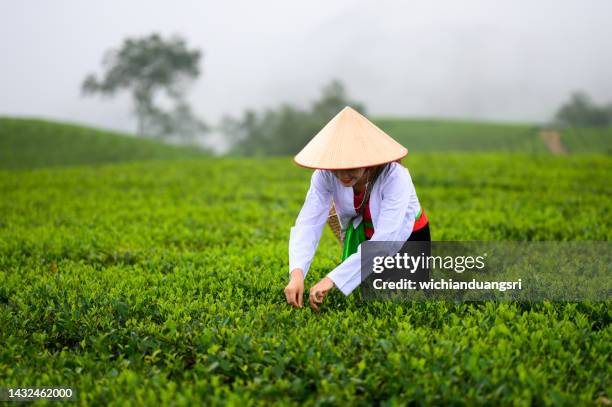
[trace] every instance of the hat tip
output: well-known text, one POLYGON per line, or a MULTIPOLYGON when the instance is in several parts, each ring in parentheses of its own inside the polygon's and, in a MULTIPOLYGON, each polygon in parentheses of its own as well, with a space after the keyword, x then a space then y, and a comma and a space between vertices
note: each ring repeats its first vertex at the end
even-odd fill
POLYGON ((351 114, 358 113, 355 109, 348 105, 347 105, 337 114, 341 115, 348 114, 346 113, 351 114))

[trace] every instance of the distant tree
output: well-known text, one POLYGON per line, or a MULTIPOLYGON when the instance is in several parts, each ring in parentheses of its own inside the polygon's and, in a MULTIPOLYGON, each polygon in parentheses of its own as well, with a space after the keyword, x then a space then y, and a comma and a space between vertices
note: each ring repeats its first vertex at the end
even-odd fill
POLYGON ((242 118, 236 118, 229 116, 224 116, 219 127, 221 132, 227 137, 232 147, 232 153, 240 155, 262 155, 266 153, 263 150, 263 145, 266 141, 266 132, 261 123, 260 114, 252 110, 247 110, 243 113, 242 118))
POLYGON ((315 101, 312 107, 312 113, 322 118, 329 118, 326 120, 329 120, 339 112, 343 108, 348 105, 363 114, 365 114, 365 108, 362 103, 350 101, 344 85, 338 80, 332 80, 329 84, 323 87, 320 99, 315 101))
POLYGON ((209 127, 201 120, 196 117, 192 111, 190 106, 182 100, 179 100, 172 111, 168 112, 162 110, 154 107, 147 119, 147 128, 148 134, 159 135, 163 135, 169 139, 175 134, 182 142, 194 143, 198 135, 209 131, 209 127))
POLYGON ((612 108, 609 106, 598 106, 594 104, 588 95, 582 92, 574 92, 571 96, 569 101, 562 105, 556 114, 556 120, 562 125, 578 127, 603 127, 612 125, 612 108))
POLYGON ((348 105, 363 113, 365 109, 361 103, 354 102, 349 99, 341 82, 335 80, 322 89, 321 97, 315 101, 309 110, 300 109, 288 104, 283 104, 275 109, 269 109, 261 114, 248 109, 241 118, 224 117, 220 126, 220 131, 226 135, 233 146, 231 153, 238 155, 278 155, 295 154, 334 116, 343 108, 348 105))
POLYGON ((156 33, 145 37, 125 39, 120 48, 107 51, 103 59, 104 72, 99 80, 93 73, 87 76, 82 85, 82 91, 85 96, 97 93, 111 95, 123 90, 131 91, 137 119, 137 133, 143 135, 166 136, 170 134, 177 134, 189 138, 196 130, 200 131, 206 128, 203 122, 196 118, 185 101, 184 96, 188 85, 199 76, 200 51, 196 49, 188 49, 185 40, 177 36, 165 40, 156 33), (161 93, 175 103, 174 111, 167 112, 155 105, 155 97, 161 93))

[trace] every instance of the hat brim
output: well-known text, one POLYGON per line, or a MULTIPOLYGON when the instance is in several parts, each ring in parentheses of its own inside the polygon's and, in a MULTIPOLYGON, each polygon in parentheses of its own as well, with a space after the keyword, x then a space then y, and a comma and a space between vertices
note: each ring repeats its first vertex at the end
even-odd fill
POLYGON ((385 164, 399 160, 405 158, 408 154, 408 149, 406 149, 406 153, 394 159, 373 164, 369 163, 365 165, 351 166, 329 167, 313 166, 300 163, 294 157, 292 161, 296 165, 300 167, 311 169, 328 170, 348 170, 360 168, 366 168, 373 167, 385 164))

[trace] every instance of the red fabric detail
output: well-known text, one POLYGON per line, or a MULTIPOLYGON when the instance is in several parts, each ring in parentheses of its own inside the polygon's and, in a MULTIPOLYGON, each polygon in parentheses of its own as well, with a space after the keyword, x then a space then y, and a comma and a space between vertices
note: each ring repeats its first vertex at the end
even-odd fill
MULTIPOLYGON (((354 196, 354 208, 357 213, 359 209, 365 194, 365 189, 359 194, 354 196)), ((372 222, 371 214, 369 206, 369 201, 364 203, 365 207, 364 211, 363 220, 365 222, 372 222)), ((374 229, 369 227, 364 228, 366 239, 370 240, 374 233, 374 229)))
MULTIPOLYGON (((416 231, 422 228, 428 224, 428 220, 423 209, 420 216, 413 225, 412 232, 416 231)), ((354 208, 357 213, 364 196, 365 190, 359 194, 354 196, 354 208)), ((365 206, 363 218, 363 221, 371 223, 372 219, 368 201, 364 204, 365 206)), ((372 237, 374 233, 374 229, 370 227, 365 227, 364 229, 366 237, 368 240, 372 237)))
POLYGON ((421 214, 419 217, 415 222, 412 231, 413 229, 413 232, 418 230, 422 228, 427 225, 428 221, 424 210, 423 211, 422 209, 421 214))

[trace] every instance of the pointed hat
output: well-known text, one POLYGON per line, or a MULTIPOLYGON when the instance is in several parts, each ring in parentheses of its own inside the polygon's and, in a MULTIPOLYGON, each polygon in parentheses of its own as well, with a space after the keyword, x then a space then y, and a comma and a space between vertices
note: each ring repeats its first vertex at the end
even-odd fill
POLYGON ((306 146, 295 156, 294 161, 299 166, 315 169, 348 169, 375 166, 398 160, 408 155, 408 150, 397 142, 358 112, 347 106, 341 111, 310 140, 306 146))

